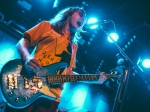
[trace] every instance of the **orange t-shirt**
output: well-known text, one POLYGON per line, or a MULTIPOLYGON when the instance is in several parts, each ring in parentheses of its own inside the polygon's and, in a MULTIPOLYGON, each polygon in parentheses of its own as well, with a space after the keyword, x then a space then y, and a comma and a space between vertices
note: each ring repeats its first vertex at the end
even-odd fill
MULTIPOLYGON (((61 35, 59 34, 53 29, 51 24, 47 21, 43 21, 39 23, 39 24, 25 32, 24 34, 24 38, 25 38, 29 41, 29 45, 32 46, 36 45, 35 49, 33 50, 32 55, 33 56, 37 59, 38 59, 40 63, 42 66, 46 66, 54 63, 61 62, 67 62, 69 67, 64 70, 63 75, 68 74, 67 72, 71 69, 69 68, 75 68, 75 62, 77 47, 77 45, 70 42, 68 38, 70 36, 68 35, 61 35)), ((50 91, 56 95, 58 97, 60 97, 61 93, 61 88, 57 87, 59 88, 50 88, 50 91)), ((59 102, 59 98, 57 101, 59 102)))
POLYGON ((29 35, 28 37, 24 36, 24 38, 27 38, 29 42, 30 46, 32 46, 36 45, 36 47, 32 54, 36 59, 38 59, 41 65, 44 66, 59 62, 66 62, 68 63, 70 67, 75 68, 75 60, 76 56, 77 46, 76 44, 71 44, 71 43, 68 38, 70 36, 68 35, 61 35, 56 32, 52 27, 50 23, 46 21, 43 21, 31 29, 24 33, 30 34, 29 35))

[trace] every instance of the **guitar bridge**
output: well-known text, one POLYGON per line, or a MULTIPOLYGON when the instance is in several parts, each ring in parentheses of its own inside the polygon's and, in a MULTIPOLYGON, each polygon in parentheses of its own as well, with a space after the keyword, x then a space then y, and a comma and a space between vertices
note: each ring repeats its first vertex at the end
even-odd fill
POLYGON ((43 79, 39 78, 35 75, 34 74, 32 81, 33 83, 37 83, 37 86, 39 89, 42 88, 43 85, 42 80, 43 79))
POLYGON ((29 83, 27 77, 24 77, 24 83, 25 89, 28 89, 29 87, 29 83))

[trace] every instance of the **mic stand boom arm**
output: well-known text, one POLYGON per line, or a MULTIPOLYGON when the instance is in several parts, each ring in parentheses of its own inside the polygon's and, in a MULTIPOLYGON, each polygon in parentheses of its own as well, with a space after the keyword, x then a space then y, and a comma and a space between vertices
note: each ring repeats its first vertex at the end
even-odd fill
MULTIPOLYGON (((125 95, 127 87, 129 76, 128 77, 130 70, 129 72, 130 68, 128 68, 128 70, 125 68, 123 68, 123 76, 120 78, 122 78, 120 84, 118 86, 117 92, 116 94, 115 101, 114 103, 112 112, 121 112, 121 108, 123 104, 124 96, 121 100, 122 95, 125 95), (123 90, 124 88, 124 92, 123 90)), ((133 62, 125 53, 120 47, 107 32, 103 29, 102 30, 106 35, 110 37, 110 38, 116 46, 121 54, 127 62, 128 67, 132 66, 138 73, 145 82, 146 84, 147 82, 147 81, 146 77, 142 74, 140 70, 133 62)))

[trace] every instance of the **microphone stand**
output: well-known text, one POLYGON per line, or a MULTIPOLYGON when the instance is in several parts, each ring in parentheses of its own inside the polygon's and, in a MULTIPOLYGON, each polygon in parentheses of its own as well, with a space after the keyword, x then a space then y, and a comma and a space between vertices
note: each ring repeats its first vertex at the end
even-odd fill
POLYGON ((141 71, 133 62, 125 53, 113 39, 103 28, 101 28, 104 33, 108 36, 110 37, 110 38, 116 46, 118 49, 120 53, 126 61, 127 62, 128 70, 127 68, 125 64, 124 63, 123 71, 123 75, 122 75, 120 83, 119 83, 115 98, 115 101, 113 107, 112 112, 121 112, 122 107, 124 98, 127 88, 128 81, 129 79, 130 67, 131 65, 133 69, 138 72, 138 73, 145 82, 146 83, 147 83, 147 79, 146 78, 142 73, 141 71))

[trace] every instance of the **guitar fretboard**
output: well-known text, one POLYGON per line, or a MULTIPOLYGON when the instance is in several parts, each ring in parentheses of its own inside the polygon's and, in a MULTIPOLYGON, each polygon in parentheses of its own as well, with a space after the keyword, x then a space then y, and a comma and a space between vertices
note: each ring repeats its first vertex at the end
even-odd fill
POLYGON ((48 84, 58 83, 69 82, 85 81, 93 81, 91 80, 95 81, 93 80, 98 80, 99 76, 100 75, 48 75, 47 78, 48 84))

